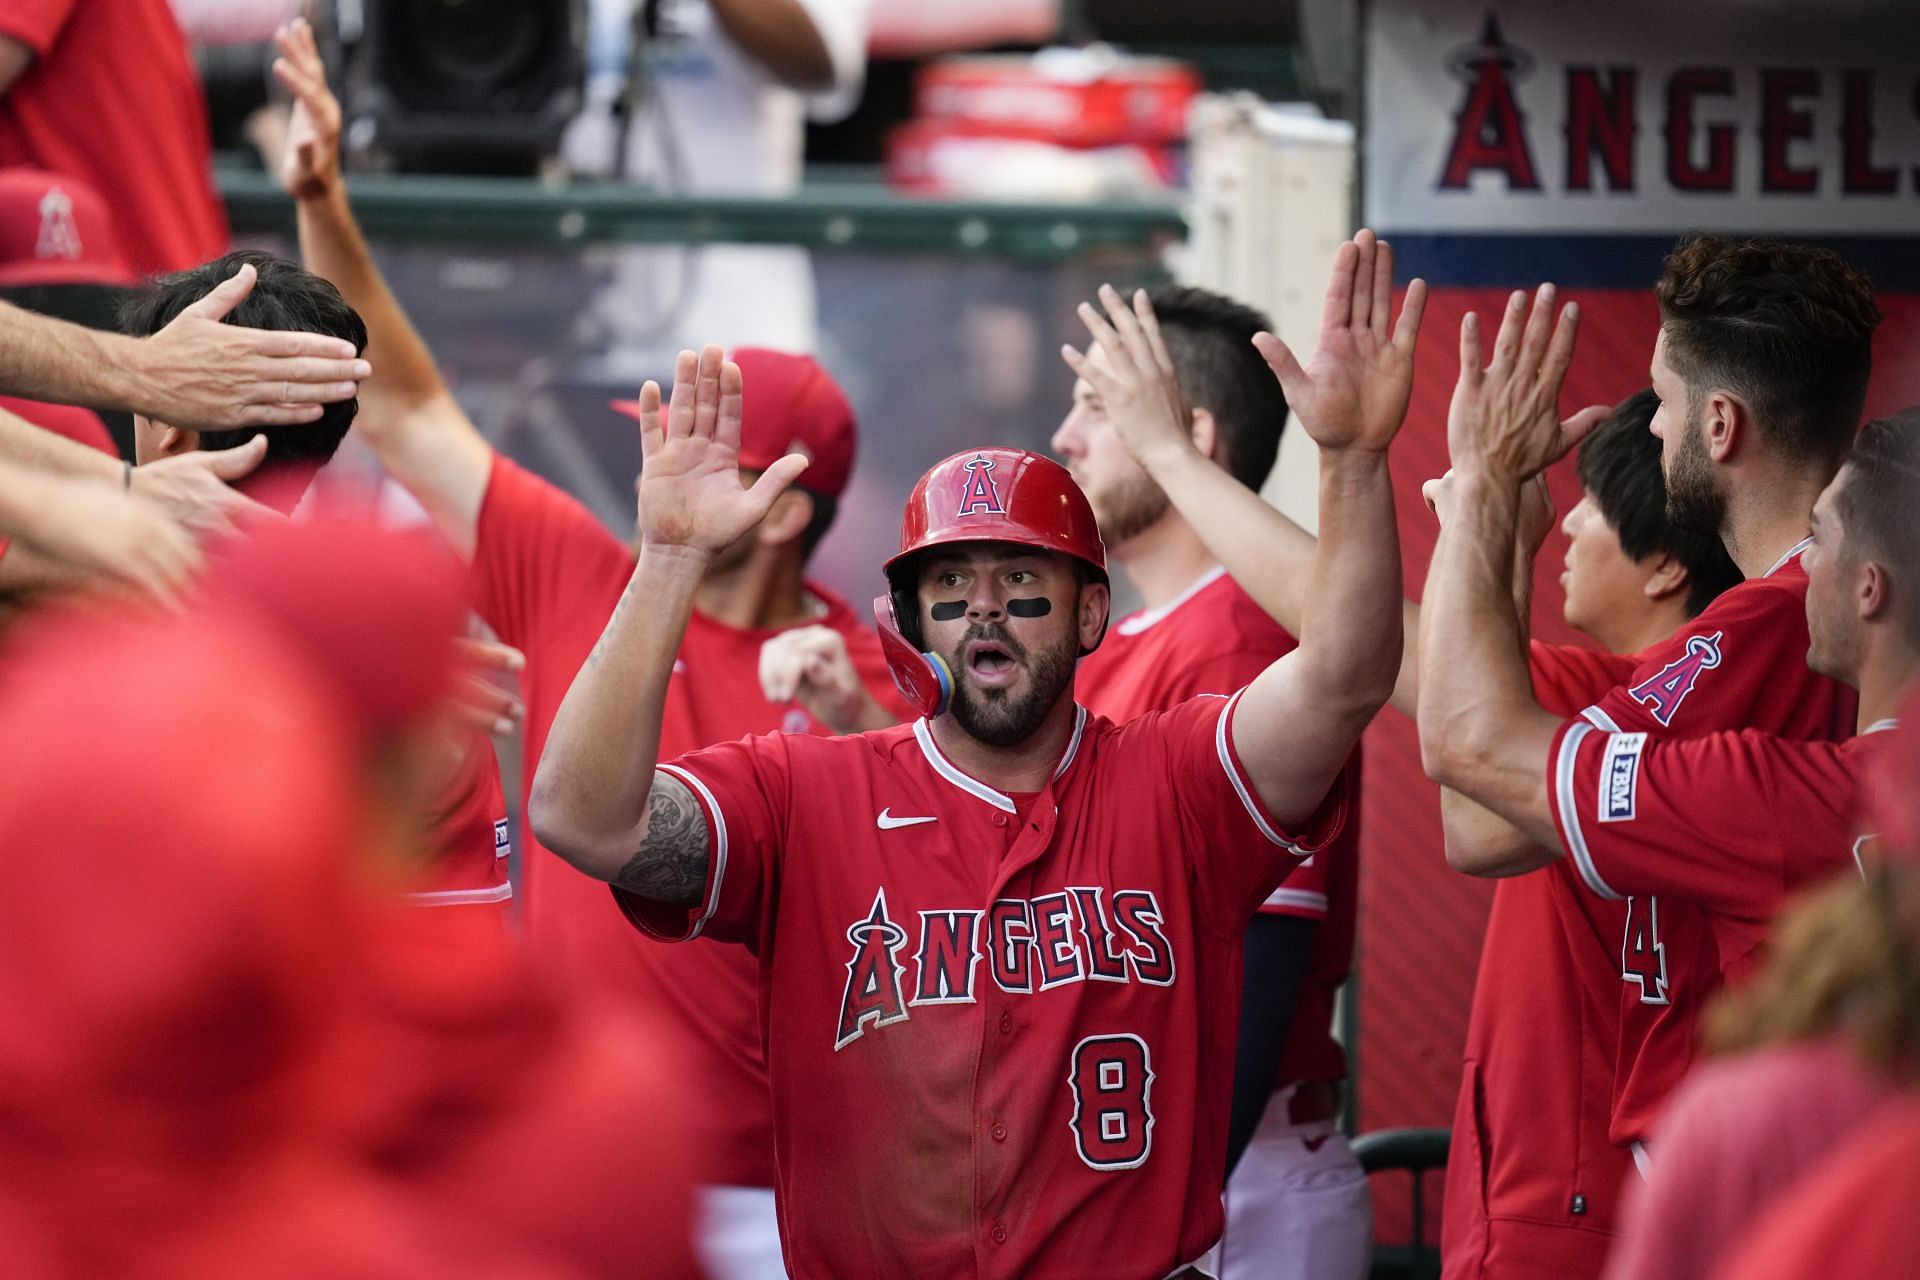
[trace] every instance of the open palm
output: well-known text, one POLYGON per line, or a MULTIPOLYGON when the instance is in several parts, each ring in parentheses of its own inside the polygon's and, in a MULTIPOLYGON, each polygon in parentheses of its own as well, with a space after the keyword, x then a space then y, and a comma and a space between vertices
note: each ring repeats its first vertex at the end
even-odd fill
POLYGON ((1397 432, 1409 407, 1414 351, 1426 298, 1425 282, 1415 279, 1408 287, 1399 321, 1389 334, 1393 281, 1392 248, 1364 228, 1337 252, 1329 282, 1316 349, 1304 368, 1280 339, 1265 333, 1254 340, 1281 384, 1289 404, 1311 438, 1324 449, 1385 450, 1397 432))
POLYGON ((280 55, 272 66, 275 77, 294 96, 280 178, 284 189, 296 199, 309 199, 329 193, 338 182, 341 107, 326 83, 325 71, 311 27, 304 19, 294 19, 276 31, 275 43, 280 55))
POLYGON ((648 381, 639 396, 643 462, 638 486, 640 534, 645 547, 689 550, 711 555, 729 546, 760 523, 773 503, 807 465, 803 455, 789 454, 768 467, 750 488, 741 486, 739 448, 743 394, 740 370, 715 346, 707 346, 697 357, 690 350, 679 353, 671 398, 663 413, 658 383, 648 381))

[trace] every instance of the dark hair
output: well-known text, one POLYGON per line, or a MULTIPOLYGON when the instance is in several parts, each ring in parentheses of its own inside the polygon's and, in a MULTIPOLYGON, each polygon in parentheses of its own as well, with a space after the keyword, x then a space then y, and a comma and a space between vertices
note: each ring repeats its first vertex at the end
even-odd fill
MULTIPOLYGON (((257 282, 248 296, 224 318, 226 323, 257 329, 321 333, 345 339, 363 354, 368 338, 365 323, 331 283, 282 258, 257 250, 238 250, 201 266, 155 279, 125 302, 119 314, 123 332, 141 338, 159 331, 247 263, 257 268, 257 282)), ((322 464, 330 460, 356 417, 358 397, 326 405, 320 418, 311 423, 277 427, 265 432, 269 444, 260 470, 288 463, 322 464)), ((199 439, 203 450, 225 450, 243 445, 257 433, 253 428, 201 432, 199 439)))
POLYGON ((837 499, 797 484, 795 489, 811 500, 811 514, 808 522, 798 536, 798 542, 803 558, 810 558, 817 546, 829 531, 837 514, 837 499))
POLYGON ((1687 383, 1691 402, 1718 386, 1745 397, 1765 439, 1790 457, 1838 465, 1858 425, 1871 366, 1871 337, 1881 318, 1869 280, 1832 250, 1772 241, 1699 236, 1683 240, 1667 258, 1656 288, 1666 341, 1666 360, 1687 383))
POLYGON ((1224 450, 1223 467, 1248 488, 1259 489, 1272 469, 1289 409, 1277 380, 1251 341, 1256 333, 1273 328, 1270 320, 1259 311, 1207 290, 1169 285, 1151 292, 1150 299, 1188 403, 1213 415, 1224 450))
POLYGON ((1688 574, 1687 614, 1694 617, 1723 592, 1744 579, 1718 536, 1687 529, 1668 520, 1666 490, 1661 467, 1661 443, 1648 428, 1660 402, 1650 388, 1641 390, 1615 406, 1612 415, 1587 437, 1578 452, 1577 473, 1584 488, 1593 495, 1600 513, 1617 534, 1624 555, 1637 562, 1657 553, 1671 555, 1688 574))
POLYGON ((1847 477, 1833 500, 1842 525, 1842 555, 1853 563, 1870 560, 1886 569, 1893 578, 1894 610, 1908 646, 1920 653, 1920 405, 1870 422, 1862 428, 1846 461, 1847 477))

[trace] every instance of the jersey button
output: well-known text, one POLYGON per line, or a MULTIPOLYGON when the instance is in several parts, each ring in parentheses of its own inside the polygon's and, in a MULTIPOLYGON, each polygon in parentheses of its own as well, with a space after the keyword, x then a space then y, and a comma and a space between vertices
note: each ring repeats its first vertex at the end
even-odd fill
POLYGON ((1003 828, 1009 824, 1006 815, 997 812, 992 819, 995 825, 1003 828))
POLYGON ((992 1138, 997 1142, 1003 1142, 1007 1139, 1008 1133, 1006 1127, 1002 1124, 997 1123, 992 1126, 991 1133, 992 1138))
POLYGON ((1002 1034, 1007 1034, 1011 1032, 1013 1022, 1010 1012, 1003 1012, 1000 1021, 1000 1030, 1002 1034))
POLYGON ((997 1244, 1001 1244, 1005 1243, 1008 1237, 1008 1232, 1004 1224, 996 1223, 993 1227, 990 1234, 993 1241, 997 1244))

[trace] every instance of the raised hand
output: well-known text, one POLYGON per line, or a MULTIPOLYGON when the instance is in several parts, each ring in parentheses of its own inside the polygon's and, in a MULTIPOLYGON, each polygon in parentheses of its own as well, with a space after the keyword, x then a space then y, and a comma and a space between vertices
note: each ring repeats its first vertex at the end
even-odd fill
POLYGON ((273 74, 293 97, 286 147, 279 172, 283 187, 296 201, 326 197, 339 187, 339 144, 342 115, 340 105, 326 83, 324 66, 310 24, 303 18, 296 18, 280 27, 273 38, 280 55, 272 65, 273 74))
POLYGON ((346 340, 310 332, 254 330, 223 323, 223 319, 250 294, 258 276, 252 264, 246 264, 149 338, 130 344, 137 390, 128 407, 172 425, 203 430, 296 424, 318 420, 325 404, 353 397, 372 369, 346 340))
POLYGON ((1130 310, 1112 285, 1102 285, 1098 294, 1106 314, 1083 302, 1076 311, 1092 336, 1086 353, 1065 345, 1060 353, 1072 371, 1095 389, 1105 414, 1130 454, 1139 462, 1156 450, 1192 448, 1192 410, 1182 390, 1146 290, 1136 290, 1130 310))
POLYGON ((1325 299, 1317 347, 1304 368, 1283 341, 1271 334, 1256 335, 1255 344, 1280 382, 1287 401, 1311 438, 1324 450, 1385 451, 1405 418, 1412 384, 1414 351, 1426 299, 1426 284, 1417 278, 1408 285, 1399 321, 1389 334, 1393 281, 1392 247, 1364 228, 1337 251, 1325 299))
POLYGON ((698 355, 684 350, 677 357, 672 395, 663 415, 659 384, 649 380, 640 391, 639 408, 643 461, 638 485, 640 534, 645 548, 711 556, 757 527, 779 495, 793 483, 808 463, 803 455, 789 454, 770 465, 749 489, 741 486, 738 457, 743 396, 740 368, 724 358, 720 347, 709 345, 698 355))
POLYGON ((463 727, 496 737, 508 737, 524 719, 525 705, 507 688, 496 682, 495 676, 516 674, 524 670, 525 658, 520 650, 504 644, 463 637, 456 640, 461 669, 451 699, 454 718, 463 727))
POLYGON ((1460 372, 1449 410, 1447 433, 1451 460, 1456 470, 1471 469, 1516 483, 1535 476, 1563 456, 1610 413, 1608 406, 1589 406, 1563 423, 1558 412, 1559 395, 1573 354, 1579 319, 1578 304, 1569 303, 1554 320, 1557 292, 1551 283, 1541 285, 1530 306, 1523 290, 1512 293, 1495 340, 1491 363, 1483 366, 1479 316, 1469 311, 1463 318, 1460 333, 1460 372))
POLYGON ((158 460, 133 469, 127 486, 135 493, 152 501, 182 526, 203 536, 229 534, 250 519, 283 519, 278 513, 231 488, 231 483, 254 470, 267 453, 265 436, 256 436, 245 444, 229 450, 195 452, 158 460))
POLYGON ((759 657, 759 676, 764 696, 774 704, 796 702, 818 721, 839 733, 855 732, 861 727, 868 697, 853 663, 844 636, 828 626, 815 625, 785 630, 764 643, 759 657))

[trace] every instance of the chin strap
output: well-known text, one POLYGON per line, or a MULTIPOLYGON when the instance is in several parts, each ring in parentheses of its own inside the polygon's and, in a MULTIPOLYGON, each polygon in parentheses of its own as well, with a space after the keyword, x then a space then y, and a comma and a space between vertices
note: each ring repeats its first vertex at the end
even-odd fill
POLYGON ((885 659, 896 686, 911 706, 928 719, 936 718, 949 708, 954 684, 952 674, 945 661, 936 654, 921 650, 904 636, 898 626, 893 599, 890 595, 881 595, 874 601, 874 616, 885 659))

